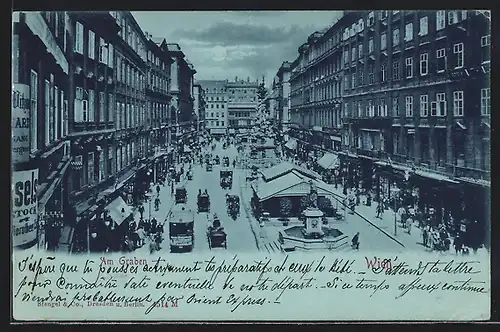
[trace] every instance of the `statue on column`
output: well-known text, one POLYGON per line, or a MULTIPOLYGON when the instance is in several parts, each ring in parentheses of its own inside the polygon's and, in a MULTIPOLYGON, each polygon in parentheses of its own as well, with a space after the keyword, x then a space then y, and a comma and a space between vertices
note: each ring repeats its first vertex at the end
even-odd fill
POLYGON ((315 184, 314 184, 312 180, 310 180, 309 183, 310 186, 309 201, 308 207, 317 208, 318 208, 317 200, 318 200, 317 188, 315 184))

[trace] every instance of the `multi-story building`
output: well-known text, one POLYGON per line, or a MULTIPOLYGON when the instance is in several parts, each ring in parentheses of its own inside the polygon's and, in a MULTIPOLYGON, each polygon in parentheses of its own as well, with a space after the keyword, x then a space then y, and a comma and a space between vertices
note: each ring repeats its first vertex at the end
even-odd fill
MULTIPOLYGON (((415 11, 389 11, 349 12, 327 31, 313 34, 306 43, 299 48, 300 55, 292 72, 291 83, 292 120, 305 128, 321 124, 315 121, 325 102, 322 97, 325 92, 320 83, 332 76, 337 85, 326 84, 326 94, 332 93, 335 99, 342 104, 342 122, 338 121, 339 115, 332 117, 336 126, 343 125, 343 164, 348 166, 347 186, 361 185, 367 189, 375 189, 377 199, 383 196, 389 198, 398 192, 405 202, 416 201, 424 212, 433 207, 436 211, 436 220, 447 220, 450 212, 456 220, 467 219, 482 229, 489 229, 490 216, 485 205, 489 196, 490 138, 490 20, 488 12, 463 10, 415 11), (335 54, 333 61, 324 60, 335 54), (325 61, 326 67, 317 66, 325 61)), ((309 134, 302 128, 300 138, 315 144, 315 127, 309 134)))
POLYGON ((194 105, 194 109, 196 122, 196 129, 198 133, 203 132, 204 128, 205 106, 205 94, 203 88, 199 82, 195 82, 193 86, 194 105))
POLYGON ((194 115, 193 104, 193 92, 194 76, 196 72, 192 64, 189 63, 179 45, 174 43, 167 43, 167 49, 172 60, 171 69, 171 80, 170 91, 172 96, 170 109, 171 109, 170 121, 174 129, 171 133, 172 142, 184 141, 190 139, 195 131, 193 124, 194 115))
POLYGON ((68 95, 68 121, 69 135, 71 140, 72 170, 68 185, 71 204, 74 209, 67 218, 78 223, 83 220, 81 224, 85 226, 87 221, 93 218, 100 204, 98 194, 103 192, 114 184, 115 172, 115 115, 115 61, 114 51, 119 29, 116 19, 111 12, 68 12, 68 57, 70 61, 68 95))
POLYGON ((345 78, 344 95, 344 124, 346 128, 346 144, 351 152, 361 161, 361 177, 369 186, 372 178, 377 179, 377 196, 386 191, 390 197, 390 183, 397 183, 397 171, 406 172, 406 178, 397 188, 408 189, 418 185, 414 194, 423 210, 434 206, 438 220, 445 220, 449 211, 456 218, 482 221, 483 226, 487 219, 484 206, 489 186, 489 163, 490 93, 489 76, 490 26, 488 17, 476 11, 440 11, 378 11, 353 13, 350 17, 350 26, 346 27, 343 34, 345 78), (365 50, 360 56, 359 47, 365 50), (378 170, 375 178, 373 170, 378 170))
POLYGON ((12 156, 13 172, 12 185, 14 189, 12 212, 13 247, 31 247, 38 244, 41 248, 45 247, 45 238, 56 238, 56 242, 60 233, 60 224, 63 218, 62 212, 67 211, 69 206, 67 189, 68 167, 70 163, 70 153, 68 141, 68 119, 67 115, 68 95, 68 75, 70 71, 68 60, 68 51, 71 46, 68 28, 68 15, 64 12, 15 12, 13 18, 12 73, 12 156), (29 211, 28 215, 19 211, 29 211))
POLYGON ((277 119, 281 130, 287 128, 291 121, 290 116, 290 84, 289 80, 291 75, 292 63, 284 61, 280 67, 276 75, 276 90, 278 91, 277 102, 278 102, 277 109, 277 119))
POLYGON ((170 123, 169 119, 170 113, 169 107, 171 98, 169 84, 170 86, 170 72, 172 61, 169 55, 165 38, 154 41, 151 35, 145 32, 147 43, 147 60, 146 95, 146 115, 145 124, 146 130, 151 132, 150 141, 150 145, 154 151, 154 156, 153 181, 156 182, 160 173, 166 172, 167 166, 167 156, 172 150, 167 148, 168 139, 169 137, 168 132, 170 123))
POLYGON ((342 53, 341 42, 342 26, 345 19, 345 15, 331 27, 320 32, 316 32, 309 36, 307 42, 298 48, 299 56, 290 66, 292 69, 289 80, 290 84, 290 103, 291 135, 299 139, 297 144, 298 154, 302 156, 309 155, 314 148, 339 151, 341 147, 341 132, 342 124, 341 113, 342 91, 342 70, 341 63, 342 53))
POLYGON ((230 130, 232 129, 238 132, 243 132, 248 130, 255 124, 257 117, 257 107, 259 103, 258 96, 259 83, 258 80, 251 82, 249 77, 247 80, 239 80, 237 76, 234 82, 227 82, 226 88, 227 86, 228 104, 227 108, 228 114, 228 123, 230 130))
POLYGON ((228 133, 228 111, 227 107, 228 103, 227 80, 201 80, 197 82, 202 86, 205 93, 206 104, 205 111, 205 127, 208 132, 213 135, 224 135, 228 133))

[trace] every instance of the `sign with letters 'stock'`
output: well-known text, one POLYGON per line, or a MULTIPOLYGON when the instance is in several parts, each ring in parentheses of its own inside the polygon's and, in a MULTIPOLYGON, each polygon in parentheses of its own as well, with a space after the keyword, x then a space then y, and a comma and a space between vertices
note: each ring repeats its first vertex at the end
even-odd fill
POLYGON ((14 164, 29 161, 30 143, 30 114, 29 85, 14 83, 12 93, 12 163, 14 164))
POLYGON ((14 247, 28 243, 36 239, 37 235, 37 221, 38 213, 36 188, 38 183, 38 169, 32 169, 34 170, 19 171, 13 172, 12 213, 12 239, 14 247))

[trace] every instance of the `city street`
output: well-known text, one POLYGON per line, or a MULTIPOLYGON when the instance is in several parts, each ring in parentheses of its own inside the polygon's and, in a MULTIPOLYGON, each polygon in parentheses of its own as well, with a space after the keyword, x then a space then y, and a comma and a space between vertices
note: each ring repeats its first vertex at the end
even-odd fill
MULTIPOLYGON (((210 250, 208 244, 206 233, 207 227, 215 212, 218 215, 227 235, 227 250, 235 252, 253 252, 257 251, 257 245, 256 240, 251 228, 247 215, 244 210, 245 204, 240 197, 240 214, 236 220, 232 220, 227 213, 225 193, 234 194, 240 196, 239 188, 244 185, 244 178, 243 171, 238 168, 234 170, 233 179, 233 186, 232 190, 225 190, 220 187, 220 177, 219 173, 223 165, 213 165, 213 172, 207 172, 205 165, 202 167, 198 164, 193 165, 193 180, 187 180, 185 176, 182 177, 180 184, 185 186, 188 196, 188 207, 195 212, 194 233, 194 247, 193 252, 201 252, 210 250), (197 213, 197 195, 200 188, 203 192, 206 188, 210 197, 210 213, 197 213)), ((164 237, 160 252, 164 253, 170 251, 169 243, 168 222, 165 218, 174 204, 174 198, 171 194, 171 189, 167 186, 161 187, 160 196, 161 204, 158 212, 152 206, 152 216, 159 221, 166 221, 164 229, 165 230, 164 237)), ((210 150, 214 157, 218 154, 221 160, 223 156, 229 156, 231 163, 237 154, 236 148, 233 146, 225 150, 222 149, 222 143, 218 143, 214 151, 210 150)), ((149 251, 149 246, 146 245, 137 250, 144 251, 149 251)), ((149 211, 149 207, 145 205, 145 216, 147 216, 149 211)), ((183 169, 188 170, 187 163, 183 169)), ((212 250, 225 250, 223 249, 215 248, 212 250)))

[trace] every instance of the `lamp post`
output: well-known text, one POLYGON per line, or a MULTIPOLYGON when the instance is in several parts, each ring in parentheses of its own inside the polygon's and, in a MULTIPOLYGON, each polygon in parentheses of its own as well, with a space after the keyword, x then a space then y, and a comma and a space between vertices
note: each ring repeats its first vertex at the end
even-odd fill
MULTIPOLYGON (((394 236, 397 236, 397 209, 396 211, 397 205, 398 195, 400 191, 400 190, 394 182, 392 189, 391 187, 391 192, 393 193, 394 205, 394 236)), ((379 203, 380 205, 380 202, 379 203)))

